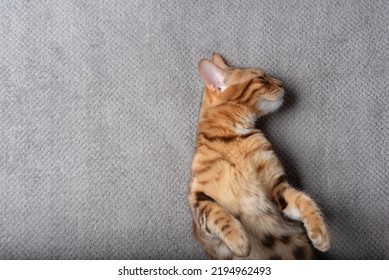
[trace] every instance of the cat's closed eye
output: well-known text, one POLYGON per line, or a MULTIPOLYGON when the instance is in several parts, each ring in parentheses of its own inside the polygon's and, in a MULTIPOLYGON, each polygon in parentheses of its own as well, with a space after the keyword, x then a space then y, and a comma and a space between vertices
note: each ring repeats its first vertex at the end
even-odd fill
POLYGON ((261 82, 266 84, 270 82, 266 79, 266 78, 262 76, 257 76, 259 77, 255 77, 255 78, 260 80, 261 82))

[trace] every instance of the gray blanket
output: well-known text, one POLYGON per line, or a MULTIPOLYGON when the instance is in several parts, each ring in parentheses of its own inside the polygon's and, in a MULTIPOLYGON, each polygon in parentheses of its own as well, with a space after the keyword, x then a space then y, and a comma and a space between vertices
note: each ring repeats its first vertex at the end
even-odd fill
POLYGON ((388 125, 389 121, 389 5, 387 1, 252 1, 64 1, 27 1, 2 0, 0 7, 0 259, 202 259, 206 257, 191 237, 191 219, 186 200, 190 166, 202 87, 197 71, 198 60, 219 51, 231 66, 258 66, 283 82, 287 95, 282 109, 257 122, 269 138, 283 163, 291 182, 314 198, 324 211, 332 236, 332 249, 322 257, 332 259, 389 259, 388 125))

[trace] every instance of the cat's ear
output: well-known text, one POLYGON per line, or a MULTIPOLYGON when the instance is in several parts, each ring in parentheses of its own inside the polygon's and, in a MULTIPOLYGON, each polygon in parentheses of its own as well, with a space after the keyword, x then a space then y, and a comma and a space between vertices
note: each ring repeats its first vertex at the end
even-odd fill
POLYGON ((213 53, 211 60, 218 66, 223 69, 229 69, 229 68, 225 63, 222 58, 218 53, 213 53))
POLYGON ((228 77, 229 73, 229 71, 225 69, 223 69, 218 66, 213 62, 207 59, 202 59, 199 63, 198 67, 200 75, 205 84, 207 88, 213 91, 223 91, 226 87, 227 86, 226 81, 228 77))

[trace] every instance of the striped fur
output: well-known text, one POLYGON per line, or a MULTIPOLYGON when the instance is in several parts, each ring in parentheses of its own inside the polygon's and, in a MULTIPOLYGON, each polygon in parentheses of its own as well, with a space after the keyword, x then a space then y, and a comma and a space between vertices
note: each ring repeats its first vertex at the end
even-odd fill
POLYGON ((319 250, 324 251, 329 250, 329 235, 320 210, 313 200, 305 194, 293 188, 288 184, 284 171, 271 146, 260 130, 255 129, 255 120, 259 117, 275 110, 281 105, 284 93, 281 82, 269 76, 259 69, 254 68, 238 69, 228 68, 218 54, 214 54, 211 60, 202 59, 199 64, 199 72, 205 84, 199 118, 188 200, 193 216, 193 234, 210 258, 219 259, 312 259, 313 255, 311 244, 319 250))

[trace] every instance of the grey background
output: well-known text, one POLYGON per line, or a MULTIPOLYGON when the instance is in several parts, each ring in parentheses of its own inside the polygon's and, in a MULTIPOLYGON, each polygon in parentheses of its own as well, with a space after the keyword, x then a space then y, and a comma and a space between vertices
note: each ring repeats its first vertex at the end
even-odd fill
POLYGON ((2 1, 0 7, 0 259, 204 259, 204 255, 192 239, 190 213, 186 201, 189 172, 202 87, 197 71, 197 61, 219 51, 231 66, 258 66, 283 81, 288 95, 281 110, 259 121, 259 125, 271 141, 285 166, 291 182, 312 196, 324 210, 332 236, 332 248, 323 258, 338 259, 389 259, 388 178, 389 3, 385 1, 184 1, 2 1))

